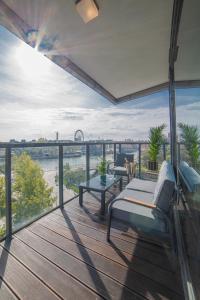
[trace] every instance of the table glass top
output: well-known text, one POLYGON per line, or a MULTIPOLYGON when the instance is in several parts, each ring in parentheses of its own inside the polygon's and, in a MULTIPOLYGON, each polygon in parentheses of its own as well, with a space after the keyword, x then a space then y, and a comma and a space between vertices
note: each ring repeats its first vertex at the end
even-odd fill
POLYGON ((79 186, 84 188, 93 189, 101 191, 104 191, 111 187, 114 183, 118 182, 121 178, 122 177, 118 175, 114 175, 106 174, 105 177, 97 176, 94 177, 85 182, 80 183, 80 185, 79 186))

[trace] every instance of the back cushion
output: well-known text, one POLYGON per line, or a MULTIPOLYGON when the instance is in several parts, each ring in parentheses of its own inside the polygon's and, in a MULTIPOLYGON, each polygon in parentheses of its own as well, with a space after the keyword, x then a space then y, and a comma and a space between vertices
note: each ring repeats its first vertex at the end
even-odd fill
POLYGON ((125 157, 127 156, 123 153, 119 154, 117 154, 116 159, 116 166, 124 167, 125 161, 125 157))
POLYGON ((196 171, 195 169, 189 166, 186 162, 182 161, 180 164, 179 168, 181 172, 181 174, 184 178, 186 182, 189 187, 190 192, 198 192, 196 191, 200 190, 200 176, 196 171))
POLYGON ((127 153, 129 154, 123 153, 119 153, 121 154, 117 154, 116 161, 116 166, 119 166, 124 167, 124 165, 127 159, 128 162, 134 162, 134 154, 131 154, 127 153))
POLYGON ((162 165, 160 170, 159 175, 154 194, 154 204, 162 210, 166 212, 166 214, 169 210, 170 206, 170 202, 172 199, 175 187, 176 182, 174 172, 172 167, 170 163, 164 161, 162 165))

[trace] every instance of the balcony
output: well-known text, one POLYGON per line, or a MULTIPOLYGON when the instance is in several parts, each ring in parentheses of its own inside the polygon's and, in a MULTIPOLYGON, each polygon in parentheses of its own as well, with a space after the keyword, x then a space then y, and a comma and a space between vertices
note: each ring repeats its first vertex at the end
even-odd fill
MULTIPOLYGON (((104 141, 92 142, 66 142, 0 143, 0 299, 40 300, 57 299, 200 299, 199 266, 200 257, 199 250, 199 210, 200 162, 198 129, 199 124, 200 48, 199 36, 200 26, 200 1, 194 0, 117 1, 113 0, 45 1, 0 0, 0 25, 22 40, 23 45, 33 51, 30 57, 19 47, 15 60, 16 65, 20 66, 20 77, 12 66, 13 51, 5 58, 2 49, 0 78, 3 82, 0 92, 1 100, 8 104, 1 115, 12 109, 12 114, 0 121, 1 128, 14 127, 13 116, 18 115, 13 104, 19 100, 21 107, 29 102, 29 96, 34 102, 19 130, 19 136, 24 137, 23 130, 31 121, 35 125, 33 114, 38 115, 37 107, 42 103, 41 118, 45 115, 46 108, 52 107, 52 126, 55 109, 67 109, 69 120, 69 129, 73 128, 71 121, 82 119, 71 112, 75 101, 78 108, 87 106, 87 96, 94 90, 88 103, 93 108, 103 105, 103 101, 109 100, 105 110, 112 104, 119 105, 141 98, 148 102, 143 108, 154 112, 143 117, 137 110, 134 121, 129 114, 130 123, 126 124, 128 113, 116 121, 116 114, 108 113, 107 117, 113 117, 113 136, 119 138, 118 123, 123 124, 121 134, 135 132, 134 123, 138 122, 138 132, 142 135, 139 126, 144 130, 145 117, 151 121, 159 115, 159 120, 163 121, 162 109, 154 110, 156 105, 168 107, 166 122, 169 128, 169 144, 163 144, 159 156, 158 167, 166 159, 173 174, 173 196, 168 204, 173 204, 169 219, 165 214, 169 231, 176 247, 143 235, 141 230, 135 230, 121 222, 113 222, 110 244, 105 235, 109 224, 108 206, 118 194, 122 186, 115 185, 99 201, 99 194, 87 190, 84 194, 84 206, 80 206, 79 183, 96 176, 98 158, 114 160, 119 153, 133 153, 136 166, 135 177, 157 181, 158 172, 148 171, 146 152, 149 144, 145 142, 104 141), (33 59, 33 53, 68 74, 68 87, 79 81, 81 89, 78 99, 76 85, 70 96, 65 88, 64 73, 62 84, 58 87, 56 80, 47 81, 47 93, 43 93, 43 79, 49 75, 56 75, 50 68, 44 68, 33 59), (179 121, 191 125, 187 145, 177 142, 179 121), (175 269, 171 259, 171 248, 175 250, 175 269), (103 217, 99 206, 105 205, 105 213, 103 217), (20 78, 23 83, 12 88, 20 78), (10 75, 8 71, 5 62, 10 64, 10 75), (187 113, 184 106, 189 98, 187 113), (37 90, 37 99, 31 94, 37 90), (89 93, 83 98, 84 90, 89 93), (179 95, 179 89, 185 91, 179 95)), ((3 31, 1 47, 8 53, 7 38, 3 31)), ((164 216, 163 210, 152 202, 149 206, 159 212, 164 216)), ((97 125, 95 116, 92 124, 88 121, 87 130, 97 125)), ((100 124, 106 135, 106 118, 100 124)), ((59 121, 57 130, 63 129, 69 135, 59 121)), ((48 127, 48 118, 41 124, 48 127)), ((19 119, 23 115, 25 110, 21 109, 19 119)), ((38 125, 37 137, 42 128, 38 125)), ((123 189, 127 180, 123 179, 123 189)), ((87 120, 91 113, 86 113, 87 120)), ((5 141, 10 139, 5 134, 5 141)))
MULTIPOLYGON (((1 144, 1 148, 5 151, 6 207, 6 220, 5 218, 7 239, 1 242, 0 276, 5 280, 1 283, 5 299, 13 299, 15 294, 20 299, 79 299, 84 296, 88 299, 158 299, 183 299, 183 292, 180 280, 179 270, 174 273, 170 259, 170 248, 164 244, 156 242, 138 233, 121 223, 116 225, 112 232, 112 243, 110 244, 106 241, 107 219, 99 216, 100 205, 99 194, 91 192, 85 192, 83 209, 79 206, 77 193, 71 194, 64 184, 63 170, 65 169, 66 153, 70 153, 71 148, 81 150, 83 154, 82 167, 86 178, 92 176, 98 162, 98 157, 115 158, 117 153, 128 150, 133 153, 137 164, 137 177, 146 177, 150 175, 145 173, 145 164, 143 160, 149 143, 118 142, 100 143, 79 142, 68 144, 70 143, 15 143, 1 144), (27 214, 23 217, 15 216, 21 212, 14 211, 15 199, 11 191, 16 179, 13 175, 12 167, 15 162, 16 158, 27 153, 32 156, 32 160, 44 167, 44 178, 46 178, 44 163, 38 160, 38 150, 43 160, 49 158, 43 157, 49 153, 56 153, 58 182, 53 184, 57 195, 57 200, 48 207, 42 208, 34 215, 27 214), (92 156, 93 151, 97 156, 92 156)), ((111 191, 112 195, 107 192, 106 201, 107 205, 119 192, 119 188, 115 185, 111 191)), ((161 148, 160 163, 169 155, 167 144, 161 148)), ((122 185, 126 185, 125 178, 122 185)), ((26 207, 28 203, 22 203, 26 207)), ((75 170, 78 166, 74 164, 75 170)))

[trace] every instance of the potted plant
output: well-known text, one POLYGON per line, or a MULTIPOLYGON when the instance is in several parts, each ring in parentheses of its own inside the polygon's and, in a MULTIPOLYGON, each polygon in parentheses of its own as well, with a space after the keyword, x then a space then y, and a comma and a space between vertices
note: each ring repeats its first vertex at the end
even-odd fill
POLYGON ((104 159, 102 159, 98 165, 97 167, 98 171, 98 175, 99 174, 101 179, 101 183, 104 184, 106 183, 106 177, 107 165, 107 161, 104 159))
POLYGON ((158 165, 157 158, 162 144, 165 140, 164 138, 163 131, 166 126, 167 125, 163 124, 162 125, 155 127, 150 128, 149 137, 149 148, 148 152, 149 158, 148 165, 148 169, 152 171, 157 171, 158 169, 158 165))
POLYGON ((199 146, 200 142, 200 138, 197 126, 188 125, 183 123, 179 123, 178 126, 180 128, 181 132, 181 142, 183 142, 185 146, 189 159, 191 164, 195 169, 199 167, 200 159, 200 151, 199 146))

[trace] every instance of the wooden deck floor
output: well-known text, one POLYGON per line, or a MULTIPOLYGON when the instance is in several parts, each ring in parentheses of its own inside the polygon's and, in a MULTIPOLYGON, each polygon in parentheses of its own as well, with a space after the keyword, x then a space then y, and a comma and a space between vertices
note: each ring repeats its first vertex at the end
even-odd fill
POLYGON ((84 193, 84 209, 80 209, 77 198, 66 205, 63 211, 58 209, 17 233, 10 243, 3 242, 0 247, 0 300, 15 299, 33 300, 70 299, 164 299, 184 299, 180 281, 180 275, 172 273, 168 252, 162 245, 158 246, 138 236, 135 232, 131 232, 124 227, 123 230, 112 229, 112 242, 110 246, 106 241, 106 225, 104 220, 100 220, 96 214, 99 208, 99 203, 92 195, 84 193))

